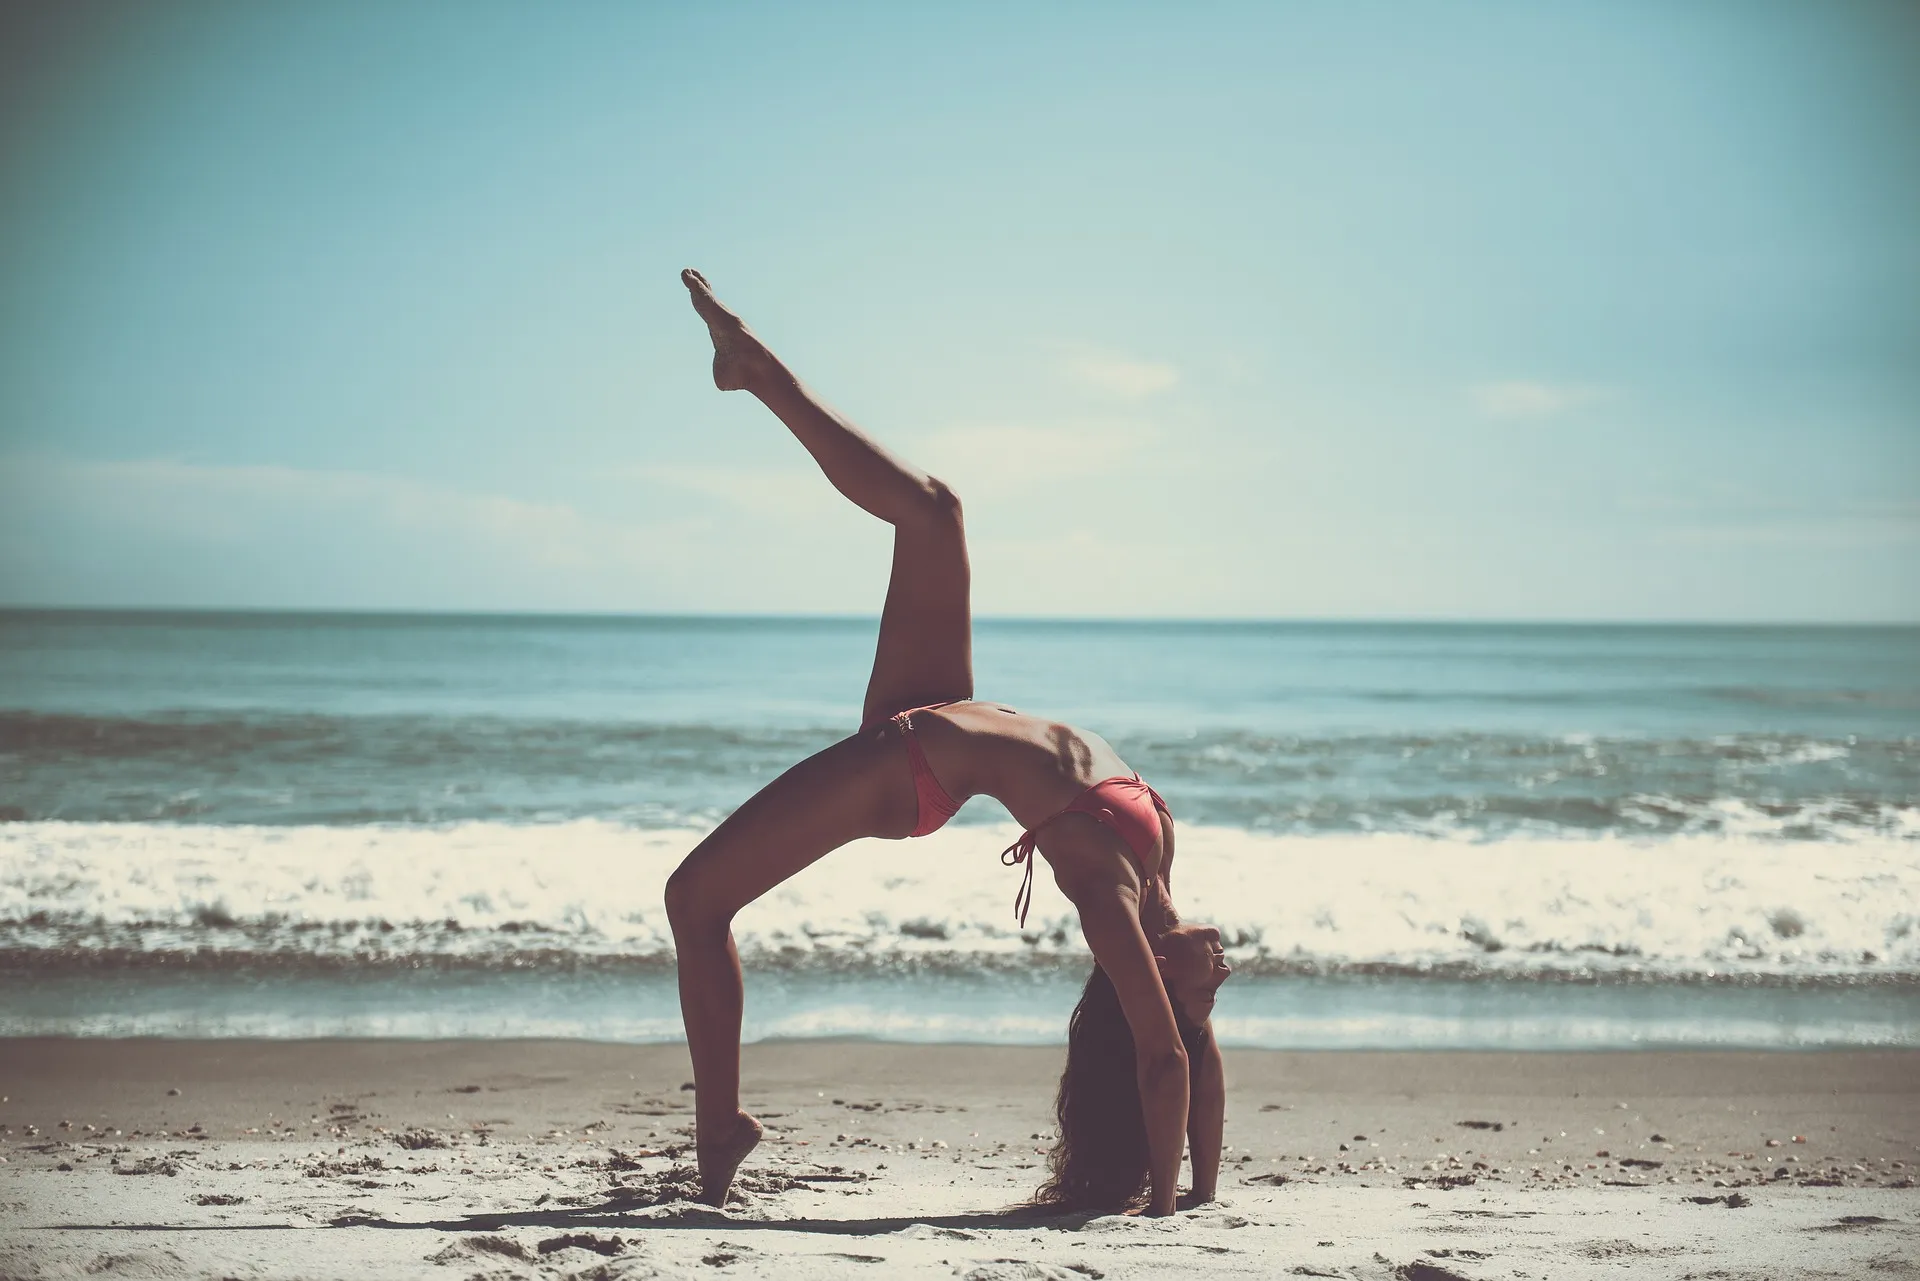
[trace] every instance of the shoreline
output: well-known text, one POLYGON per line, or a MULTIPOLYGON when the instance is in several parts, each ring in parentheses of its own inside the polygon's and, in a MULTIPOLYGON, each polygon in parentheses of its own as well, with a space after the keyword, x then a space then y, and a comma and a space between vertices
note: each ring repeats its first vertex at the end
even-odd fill
MULTIPOLYGON (((1920 1047, 1920 984, 1886 982, 1822 986, 1537 982, 1397 976, 1247 975, 1241 971, 1214 1024, 1222 1045, 1239 1049, 1552 1052, 1920 1047)), ((0 968, 0 1037, 191 1037, 211 1039, 431 1039, 541 1037, 623 1044, 672 1044, 682 1036, 677 987, 668 968, 506 968, 226 969, 158 966, 72 971, 0 968)), ((1088 963, 1073 958, 1026 958, 1025 967, 961 972, 749 967, 745 1039, 754 1044, 855 1036, 891 1044, 1060 1045, 1088 963)))
POLYGON ((684 1046, 545 1040, 247 1040, 0 1038, 0 1276, 303 1275, 323 1256, 337 1275, 555 1277, 919 1275, 997 1277, 1147 1276, 1177 1265, 1227 1275, 1449 1277, 1617 1275, 1621 1263, 1679 1274, 1806 1276, 1884 1269, 1920 1250, 1920 1051, 1229 1051, 1227 1144, 1218 1202, 1165 1220, 1013 1214, 1041 1177, 1061 1049, 797 1039, 743 1047, 743 1100, 768 1126, 768 1139, 744 1165, 740 1201, 721 1212, 678 1200, 692 1108, 684 1046))

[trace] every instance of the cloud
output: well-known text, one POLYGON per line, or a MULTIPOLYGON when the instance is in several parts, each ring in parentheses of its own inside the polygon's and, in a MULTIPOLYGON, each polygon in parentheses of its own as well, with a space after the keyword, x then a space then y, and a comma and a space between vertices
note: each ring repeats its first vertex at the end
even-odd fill
POLYGON ((971 547, 979 612, 1033 616, 1122 618, 1169 615, 1228 596, 1239 585, 1217 559, 1196 561, 1188 551, 1136 526, 1117 524, 1099 530, 1076 526, 1047 534, 974 537, 971 547))
POLYGON ((1043 479, 1112 470, 1125 464, 1159 434, 1150 424, 1127 421, 1092 421, 1044 425, 1018 424, 984 424, 949 427, 930 434, 923 447, 929 457, 951 463, 966 460, 984 460, 1016 469, 1021 473, 1043 479))
POLYGON ((1128 420, 1080 420, 1049 424, 990 423, 957 425, 931 432, 913 447, 914 456, 971 502, 1024 495, 1036 487, 1097 476, 1110 478, 1136 468, 1161 433, 1152 423, 1128 420))
POLYGON ((454 488, 387 474, 265 465, 208 465, 164 459, 89 461, 17 456, 0 458, 0 597, 22 600, 167 603, 492 605, 499 595, 558 605, 609 594, 627 599, 672 580, 680 527, 594 518, 570 505, 454 488))
POLYGON ((98 462, 42 462, 27 465, 41 483, 67 493, 117 519, 215 540, 249 537, 263 508, 330 514, 342 519, 437 531, 485 540, 520 560, 548 564, 582 564, 596 550, 626 541, 617 531, 587 519, 568 504, 533 502, 504 495, 459 490, 380 473, 302 469, 276 465, 203 465, 165 459, 98 462))
POLYGON ((756 512, 771 512, 790 517, 815 517, 845 508, 847 501, 836 492, 816 468, 769 469, 674 465, 648 465, 632 468, 628 473, 637 479, 665 485, 723 501, 756 512))
POLYGON ((1920 540, 1920 501, 1883 499, 1803 498, 1764 492, 1723 482, 1692 493, 1627 495, 1620 500, 1621 509, 1656 527, 1663 541, 1701 545, 1764 545, 1810 547, 1882 547, 1920 540))
POLYGON ((1489 417, 1511 419, 1552 417, 1603 398, 1608 393, 1604 388, 1571 384, 1554 384, 1535 381, 1515 380, 1481 384, 1471 389, 1472 399, 1481 412, 1489 417))
POLYGON ((1060 369, 1071 381, 1100 394, 1136 401, 1167 390, 1178 383, 1181 374, 1175 366, 1162 362, 1136 360, 1091 347, 1073 346, 1066 351, 1060 369))
POLYGON ((1920 502, 1861 502, 1821 508, 1810 505, 1778 504, 1772 510, 1742 514, 1699 512, 1706 519, 1696 519, 1668 528, 1664 536, 1673 541, 1693 544, 1865 548, 1920 541, 1920 502))

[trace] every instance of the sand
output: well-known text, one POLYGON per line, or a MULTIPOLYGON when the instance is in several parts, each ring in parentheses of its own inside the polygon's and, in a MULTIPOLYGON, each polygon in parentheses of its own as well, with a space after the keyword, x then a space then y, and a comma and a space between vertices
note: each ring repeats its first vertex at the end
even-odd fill
POLYGON ((768 1123, 768 1141, 747 1163, 738 1201, 721 1212, 686 1202, 690 1105, 684 1049, 571 1042, 208 1041, 0 1040, 0 1277, 797 1277, 1128 1278, 1172 1275, 1418 1278, 1899 1276, 1920 1274, 1920 1053, 1231 1053, 1227 1159, 1218 1203, 1166 1219, 1030 1215, 1013 1208, 1038 1180, 1060 1050, 806 1042, 747 1047, 747 1104, 768 1123))

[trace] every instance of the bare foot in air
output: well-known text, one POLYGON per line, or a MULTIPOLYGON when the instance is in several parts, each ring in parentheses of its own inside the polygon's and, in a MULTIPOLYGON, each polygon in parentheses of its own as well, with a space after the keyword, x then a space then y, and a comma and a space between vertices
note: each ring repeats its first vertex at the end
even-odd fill
POLYGON ((718 1207, 723 1206, 739 1165, 760 1141, 763 1127, 745 1111, 738 1111, 731 1132, 710 1142, 704 1133, 697 1137, 697 1157, 701 1186, 700 1201, 718 1207))
POLYGON ((718 301, 706 279, 697 270, 685 269, 680 276, 689 291, 694 308, 708 326, 715 351, 712 368, 715 385, 722 390, 748 389, 757 377, 774 363, 771 354, 738 316, 718 301))

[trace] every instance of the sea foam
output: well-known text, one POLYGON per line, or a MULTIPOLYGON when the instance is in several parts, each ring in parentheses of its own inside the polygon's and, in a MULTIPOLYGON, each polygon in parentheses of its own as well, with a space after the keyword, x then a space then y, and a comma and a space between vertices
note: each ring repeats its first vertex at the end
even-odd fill
MULTIPOLYGON (((1296 836, 1182 825, 1172 883, 1183 915, 1220 926, 1234 962, 1244 973, 1435 973, 1463 977, 1913 981, 1920 978, 1920 843, 1891 836, 1811 843, 1729 835, 1472 840, 1396 833, 1296 836)), ((668 966, 673 948, 661 896, 667 875, 705 832, 633 828, 587 820, 541 825, 469 823, 443 827, 266 827, 44 822, 0 826, 0 963, 40 968, 146 963, 225 965, 668 966)), ((748 965, 818 971, 941 968, 960 971, 1085 962, 1075 914, 1041 867, 1033 909, 1024 930, 1012 918, 1018 874, 995 857, 1018 833, 1005 827, 953 827, 918 841, 861 841, 834 852, 740 913, 734 931, 748 965)))

